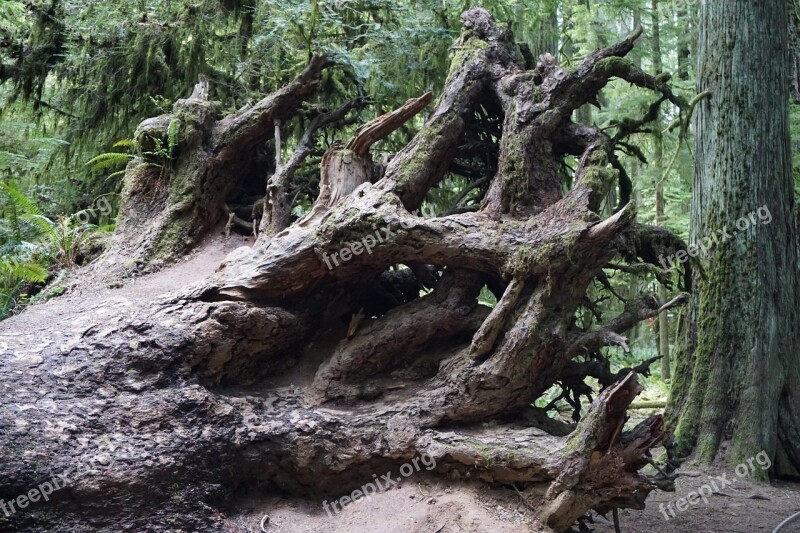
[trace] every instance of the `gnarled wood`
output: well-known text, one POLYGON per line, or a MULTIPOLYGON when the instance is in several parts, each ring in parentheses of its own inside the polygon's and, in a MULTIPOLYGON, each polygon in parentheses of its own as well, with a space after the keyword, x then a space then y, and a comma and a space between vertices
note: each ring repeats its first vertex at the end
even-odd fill
POLYGON ((363 184, 371 182, 374 175, 374 166, 369 150, 373 144, 385 138, 422 110, 430 101, 432 97, 431 93, 426 93, 420 97, 409 100, 398 109, 380 116, 359 128, 351 139, 343 146, 339 143, 334 144, 323 156, 320 172, 320 193, 310 214, 301 221, 299 225, 307 227, 319 221, 330 208, 363 184))
POLYGON ((117 228, 110 247, 97 266, 99 270, 111 270, 114 275, 138 270, 150 266, 157 267, 190 249, 225 216, 224 204, 250 171, 256 146, 273 136, 273 121, 287 119, 297 112, 300 105, 314 93, 322 71, 329 65, 327 58, 317 55, 294 80, 254 105, 226 117, 220 117, 219 103, 208 100, 208 82, 198 84, 190 98, 177 101, 169 114, 142 122, 134 135, 145 155, 131 162, 126 172, 117 228))
MULTIPOLYGON (((46 422, 52 401, 32 393, 36 381, 59 390, 60 423, 87 436, 119 434, 124 458, 104 475, 85 479, 53 500, 60 510, 77 500, 87 505, 64 520, 70 527, 111 523, 121 517, 145 530, 157 520, 149 511, 170 512, 170 528, 213 529, 207 508, 225 509, 224 493, 265 484, 298 494, 334 494, 367 481, 372 474, 422 453, 435 457, 440 475, 463 476, 476 471, 485 480, 518 484, 535 503, 541 522, 561 532, 588 510, 641 506, 656 482, 638 472, 666 436, 660 416, 624 433, 625 412, 640 388, 633 373, 611 375, 600 349, 609 344, 625 345, 624 331, 637 322, 681 302, 631 298, 621 316, 593 328, 578 325, 575 317, 591 283, 621 259, 648 270, 657 264, 657 253, 681 245, 668 231, 636 225, 634 208, 625 206, 603 221, 600 204, 612 188, 626 185, 613 153, 620 138, 570 122, 573 110, 592 100, 614 75, 660 93, 666 100, 682 105, 663 80, 648 75, 623 60, 638 36, 590 55, 575 71, 565 71, 546 55, 529 71, 510 31, 499 28, 487 11, 475 7, 462 15, 463 30, 443 92, 417 136, 391 160, 382 179, 372 184, 368 146, 422 109, 428 94, 362 128, 348 145, 335 146, 323 160, 321 194, 314 212, 304 220, 232 253, 211 278, 174 294, 149 309, 106 317, 72 342, 54 344, 33 374, 10 371, 26 357, 0 358, 0 388, 18 398, 0 418, 3 429, 24 427, 26 441, 47 450, 35 472, 21 455, 0 464, 4 492, 20 491, 39 475, 59 472, 72 457, 88 456, 85 445, 67 437, 52 440, 46 422), (481 139, 493 161, 481 167, 490 182, 480 211, 436 217, 413 216, 429 191, 453 168, 461 169, 468 126, 477 122, 491 132, 481 139), (568 437, 570 426, 545 418, 530 405, 553 385, 563 381, 580 393, 594 393, 582 380, 590 374, 603 377, 603 389, 568 437), (565 153, 581 157, 572 185, 564 194, 554 168, 565 153), (501 298, 493 311, 477 300, 484 285, 501 298), (177 484, 186 498, 168 498, 171 484, 177 484), (532 420, 562 436, 553 436, 531 426, 532 420)), ((197 134, 192 145, 203 176, 217 180, 311 94, 325 61, 317 58, 295 81, 252 108, 220 121, 203 100, 190 104, 208 110, 211 140, 197 134)), ((174 181, 140 193, 162 196, 146 205, 171 205, 169 218, 184 212, 188 222, 199 216, 195 199, 173 203, 174 181)), ((141 127, 167 128, 162 118, 141 127)), ((34 513, 33 523, 40 524, 48 517, 34 513)), ((0 444, 6 447, 8 435, 0 430, 0 444)))

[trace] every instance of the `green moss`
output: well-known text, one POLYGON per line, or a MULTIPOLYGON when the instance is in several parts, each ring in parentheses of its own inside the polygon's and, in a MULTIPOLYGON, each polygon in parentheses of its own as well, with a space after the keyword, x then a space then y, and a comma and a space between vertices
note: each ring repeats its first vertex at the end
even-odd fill
POLYGON ((461 43, 456 47, 456 51, 450 65, 450 69, 447 76, 451 76, 460 68, 470 60, 472 55, 478 53, 483 53, 489 49, 489 44, 484 40, 477 38, 472 38, 467 34, 462 34, 461 43))
POLYGON ((718 439, 715 433, 711 432, 706 432, 698 438, 697 449, 697 458, 703 463, 708 464, 712 463, 716 454, 718 446, 718 439))
MULTIPOLYGON (((525 201, 530 192, 529 185, 529 180, 521 160, 519 158, 526 152, 525 147, 528 136, 523 132, 514 133, 508 132, 504 136, 503 141, 505 154, 504 163, 500 170, 503 181, 503 189, 504 195, 503 202, 506 208, 525 201)), ((515 120, 512 115, 511 120, 515 120)))
POLYGON ((595 65, 594 70, 606 77, 612 77, 622 70, 633 66, 630 60, 620 57, 612 56, 601 60, 595 65))
POLYGON ((194 238, 192 234, 192 223, 195 217, 190 213, 168 221, 165 224, 154 239, 155 245, 148 257, 148 264, 155 266, 161 266, 167 261, 171 259, 178 253, 190 247, 194 244, 194 238))

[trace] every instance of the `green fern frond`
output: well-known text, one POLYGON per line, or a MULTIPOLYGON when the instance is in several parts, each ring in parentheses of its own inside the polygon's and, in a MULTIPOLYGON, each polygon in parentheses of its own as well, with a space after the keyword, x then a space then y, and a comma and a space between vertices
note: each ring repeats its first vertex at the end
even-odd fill
POLYGON ((168 138, 168 145, 167 150, 171 159, 174 156, 176 147, 178 146, 180 130, 182 125, 180 119, 174 118, 170 120, 167 130, 168 138))
POLYGON ((45 216, 41 214, 26 213, 20 217, 32 224, 39 234, 43 236, 48 240, 52 241, 55 236, 55 223, 45 216))
POLYGON ((110 152, 101 154, 89 160, 85 165, 89 167, 90 171, 101 171, 109 168, 113 168, 123 164, 127 164, 134 156, 130 154, 119 152, 110 152))
POLYGON ((0 276, 4 277, 5 286, 10 286, 15 284, 20 281, 31 283, 43 283, 49 275, 46 269, 38 263, 9 260, 4 258, 0 258, 0 276))
MULTIPOLYGON (((15 182, 12 181, 7 183, 0 182, 0 192, 6 199, 7 217, 11 226, 11 230, 14 240, 18 242, 22 241, 23 237, 23 229, 20 221, 32 217, 44 217, 37 205, 20 190, 15 182)), ((38 225, 34 222, 34 226, 38 228, 38 225)))
POLYGON ((116 142, 113 146, 115 148, 126 148, 134 150, 139 150, 139 144, 136 140, 132 139, 123 139, 116 142))
POLYGON ((123 169, 115 172, 106 177, 105 182, 109 181, 116 177, 121 176, 125 174, 126 170, 123 169))
POLYGON ((0 182, 0 189, 22 215, 33 215, 44 216, 40 209, 36 205, 33 201, 24 194, 20 190, 14 182, 4 183, 0 182))

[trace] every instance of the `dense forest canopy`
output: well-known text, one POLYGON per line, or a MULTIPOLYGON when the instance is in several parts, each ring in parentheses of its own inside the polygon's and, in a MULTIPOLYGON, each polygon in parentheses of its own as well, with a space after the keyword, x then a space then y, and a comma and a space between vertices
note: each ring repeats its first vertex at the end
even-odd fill
MULTIPOLYGON (((361 115, 367 121, 426 91, 440 91, 459 30, 458 16, 469 5, 462 2, 293 2, 274 4, 267 2, 124 2, 84 4, 80 2, 4 2, 0 17, 4 122, 2 173, 12 177, 35 175, 38 186, 56 188, 50 197, 54 209, 70 212, 85 207, 89 198, 118 189, 120 179, 105 180, 107 174, 90 172, 83 164, 96 154, 110 151, 115 142, 132 136, 136 122, 156 114, 190 92, 200 73, 212 80, 215 96, 229 110, 237 109, 289 81, 314 53, 327 54, 338 66, 325 72, 319 98, 329 102, 343 101, 359 94, 368 96, 372 103, 361 115), (69 192, 54 186, 68 179, 77 180, 82 190, 69 192)), ((532 58, 547 50, 568 66, 596 48, 627 35, 636 23, 652 27, 649 2, 559 3, 549 2, 502 2, 486 6, 501 20, 510 20, 516 36, 530 45, 532 58)), ((691 58, 679 57, 678 38, 691 38, 697 4, 664 2, 659 6, 661 45, 659 61, 665 70, 687 73, 677 86, 693 91, 691 58)), ((603 108, 595 111, 592 121, 606 126, 647 104, 647 97, 618 83, 608 91, 603 108)), ((689 164, 687 155, 680 155, 671 182, 679 183, 689 164)), ((633 51, 650 70, 655 65, 649 45, 633 51)), ((414 125, 384 145, 389 152, 410 138, 414 125)), ((283 127, 286 135, 300 137, 303 117, 283 127)), ((676 135, 667 138, 667 160, 675 151, 676 135)), ((671 218, 681 220, 678 207, 671 218)), ((642 187, 656 180, 651 174, 642 187)), ((672 196, 681 199, 678 186, 672 196)))

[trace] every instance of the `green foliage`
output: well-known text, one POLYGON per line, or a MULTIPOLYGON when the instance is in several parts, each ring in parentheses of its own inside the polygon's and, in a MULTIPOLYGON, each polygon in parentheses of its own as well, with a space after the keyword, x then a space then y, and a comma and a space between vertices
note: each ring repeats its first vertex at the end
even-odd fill
POLYGON ((169 123, 167 129, 167 139, 151 138, 154 148, 152 151, 144 152, 143 155, 151 160, 150 163, 162 168, 163 173, 167 173, 171 171, 173 162, 176 155, 182 125, 180 119, 172 118, 169 123))
POLYGON ((20 308, 28 299, 28 294, 50 277, 48 269, 70 268, 76 265, 87 243, 99 233, 109 231, 109 227, 100 228, 86 222, 90 216, 84 210, 68 216, 60 215, 53 219, 46 217, 35 202, 22 192, 15 181, 0 182, 0 206, 4 215, 0 221, 0 295, 0 319, 5 318, 20 308))
POLYGON ((25 238, 31 238, 37 241, 40 248, 38 252, 40 256, 51 259, 57 266, 69 268, 75 265, 82 245, 98 229, 96 225, 80 222, 88 216, 84 210, 69 216, 60 215, 54 221, 45 216, 32 200, 22 193, 14 183, 0 183, 0 191, 4 196, 6 209, 13 214, 9 218, 12 222, 10 238, 6 242, 12 245, 26 243, 25 238), (28 222, 28 227, 23 229, 23 222, 28 222))
POLYGON ((12 257, 0 257, 0 320, 5 319, 18 309, 26 300, 25 287, 34 284, 43 283, 49 275, 45 267, 37 263, 28 261, 22 261, 12 257))
POLYGON ((130 139, 125 139, 115 142, 113 148, 123 148, 129 150, 128 152, 108 152, 97 155, 92 158, 85 164, 91 172, 100 173, 117 168, 117 170, 107 176, 106 181, 112 180, 116 177, 123 176, 127 165, 131 160, 135 159, 136 155, 140 150, 138 143, 134 140, 130 139))
POLYGON ((48 256, 52 258, 55 264, 60 267, 69 268, 75 266, 83 245, 91 238, 94 233, 100 230, 96 225, 81 222, 81 219, 89 216, 85 210, 69 216, 60 215, 55 222, 40 216, 41 228, 46 230, 41 232, 42 243, 48 256))
POLYGON ((130 154, 119 152, 107 152, 94 157, 86 163, 91 171, 97 172, 127 164, 134 156, 130 154))
POLYGON ((0 284, 4 289, 13 286, 18 282, 41 283, 47 279, 48 275, 46 268, 39 264, 31 262, 24 262, 11 258, 0 258, 0 284))

